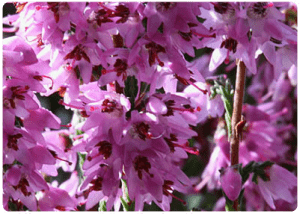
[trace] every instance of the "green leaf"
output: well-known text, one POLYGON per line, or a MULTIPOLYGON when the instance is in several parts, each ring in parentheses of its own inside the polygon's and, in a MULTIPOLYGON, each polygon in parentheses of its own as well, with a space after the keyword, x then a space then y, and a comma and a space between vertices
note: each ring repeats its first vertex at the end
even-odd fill
POLYGON ((83 175, 83 171, 82 167, 84 162, 86 158, 86 154, 83 154, 78 152, 77 154, 78 156, 78 162, 76 166, 76 170, 78 174, 79 180, 79 184, 81 184, 81 183, 84 179, 85 177, 83 175))
POLYGON ((253 183, 258 184, 258 182, 257 178, 258 178, 257 174, 254 174, 252 178, 252 182, 255 182, 253 183))
POLYGON ((107 211, 106 204, 106 202, 107 201, 103 200, 99 202, 99 206, 98 211, 107 211))
POLYGON ((236 211, 233 207, 232 205, 226 203, 225 206, 225 210, 228 211, 236 211))
POLYGON ((256 162, 252 161, 248 163, 245 167, 241 168, 240 173, 242 177, 242 182, 243 184, 248 180, 250 173, 254 172, 253 171, 253 166, 256 164, 254 163, 256 162))
POLYGON ((76 130, 76 135, 80 135, 84 133, 84 132, 80 130, 76 130))
POLYGON ((204 19, 202 18, 198 16, 196 17, 199 22, 202 23, 207 19, 204 19))
POLYGON ((226 200, 225 206, 225 210, 228 211, 236 211, 233 207, 234 202, 229 199, 226 195, 222 189, 222 192, 226 200))
POLYGON ((270 161, 266 161, 264 162, 260 164, 259 163, 259 168, 260 168, 264 169, 265 167, 272 166, 274 163, 270 161))
POLYGON ((119 198, 121 199, 121 202, 125 211, 134 211, 135 207, 135 205, 134 201, 131 201, 131 200, 128 193, 128 188, 126 180, 122 179, 121 178, 122 185, 123 197, 119 198))
POLYGON ((240 193, 238 197, 238 203, 241 204, 242 204, 242 201, 245 188, 243 188, 240 193))
POLYGON ((129 206, 127 202, 121 197, 120 198, 121 202, 123 206, 124 211, 129 211, 129 206))
POLYGON ((259 177, 264 181, 266 182, 270 180, 269 176, 266 172, 265 170, 273 165, 274 163, 270 161, 266 161, 264 162, 254 162, 252 168, 252 172, 254 173, 252 178, 252 182, 258 184, 258 177, 259 177))
POLYGON ((164 23, 162 22, 158 29, 159 32, 162 33, 163 33, 164 29, 164 23))
MULTIPOLYGON (((231 83, 230 83, 229 79, 227 79, 225 80, 221 75, 217 80, 213 80, 213 81, 213 86, 210 88, 211 92, 210 99, 212 99, 218 94, 220 95, 222 100, 224 104, 225 112, 225 118, 227 129, 228 136, 228 140, 230 140, 232 128, 231 130, 231 121, 233 110, 233 98, 234 92, 232 89, 231 83)), ((212 81, 208 80, 210 82, 212 82, 212 81)))
POLYGON ((135 105, 135 97, 137 96, 138 90, 138 83, 137 79, 133 76, 128 76, 126 80, 125 81, 125 86, 124 90, 125 96, 129 98, 131 105, 131 109, 132 111, 135 105))
POLYGON ((142 21, 142 24, 145 29, 146 33, 147 31, 147 23, 148 19, 146 18, 145 17, 142 21))

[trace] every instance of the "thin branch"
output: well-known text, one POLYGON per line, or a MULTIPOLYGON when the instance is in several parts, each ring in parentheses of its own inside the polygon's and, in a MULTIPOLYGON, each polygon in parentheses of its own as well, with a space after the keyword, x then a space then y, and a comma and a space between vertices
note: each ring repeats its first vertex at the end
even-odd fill
POLYGON ((245 80, 245 65, 242 61, 238 61, 237 64, 237 69, 236 80, 234 96, 233 111, 231 124, 232 128, 232 135, 230 144, 231 144, 231 152, 230 156, 231 158, 231 165, 234 165, 239 163, 239 142, 241 134, 241 129, 244 124, 244 122, 242 119, 242 109, 244 92, 245 80))
MULTIPOLYGON (((245 121, 243 120, 242 113, 243 98, 244 94, 245 80, 245 65, 242 61, 238 60, 237 63, 237 70, 235 88, 234 96, 233 111, 231 123, 232 131, 230 146, 230 152, 231 166, 235 165, 239 163, 239 143, 241 138, 242 130, 243 126, 245 125, 245 121)), ((238 200, 235 200, 233 206, 234 210, 238 210, 238 200)))

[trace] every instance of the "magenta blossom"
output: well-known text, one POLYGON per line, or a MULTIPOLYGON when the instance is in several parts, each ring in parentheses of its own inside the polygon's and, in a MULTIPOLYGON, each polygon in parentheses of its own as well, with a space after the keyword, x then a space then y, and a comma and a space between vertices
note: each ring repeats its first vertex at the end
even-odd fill
POLYGON ((242 186, 242 178, 238 170, 231 167, 230 167, 221 171, 220 180, 222 188, 224 192, 229 199, 233 201, 237 199, 240 193, 242 186))

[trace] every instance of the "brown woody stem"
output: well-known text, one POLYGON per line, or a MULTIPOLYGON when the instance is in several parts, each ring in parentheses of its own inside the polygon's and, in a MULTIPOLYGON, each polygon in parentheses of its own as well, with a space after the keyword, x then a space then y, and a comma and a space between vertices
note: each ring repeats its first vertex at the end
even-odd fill
MULTIPOLYGON (((239 126, 242 122, 242 109, 244 92, 245 80, 245 65, 241 60, 237 60, 237 70, 235 88, 234 96, 233 111, 231 122, 232 132, 232 134, 230 142, 230 152, 231 166, 235 165, 239 163, 239 143, 241 134, 241 130, 239 126)), ((235 210, 238 210, 238 200, 234 201, 234 206, 233 206, 235 210)))
POLYGON ((232 129, 232 135, 230 144, 231 150, 231 155, 230 153, 231 161, 231 165, 234 165, 239 163, 239 139, 240 133, 238 133, 237 125, 241 122, 242 116, 242 109, 244 92, 245 78, 245 65, 240 59, 237 63, 237 70, 235 88, 234 96, 233 111, 231 123, 232 129))

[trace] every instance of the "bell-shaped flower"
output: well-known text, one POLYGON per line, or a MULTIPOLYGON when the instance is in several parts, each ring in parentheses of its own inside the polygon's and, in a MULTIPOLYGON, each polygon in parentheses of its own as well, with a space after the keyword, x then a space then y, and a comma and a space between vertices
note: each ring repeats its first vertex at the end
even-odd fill
POLYGON ((220 180, 220 181, 222 188, 227 197, 232 201, 236 200, 238 197, 242 188, 242 178, 240 174, 237 169, 234 169, 233 167, 229 167, 221 171, 220 180))

